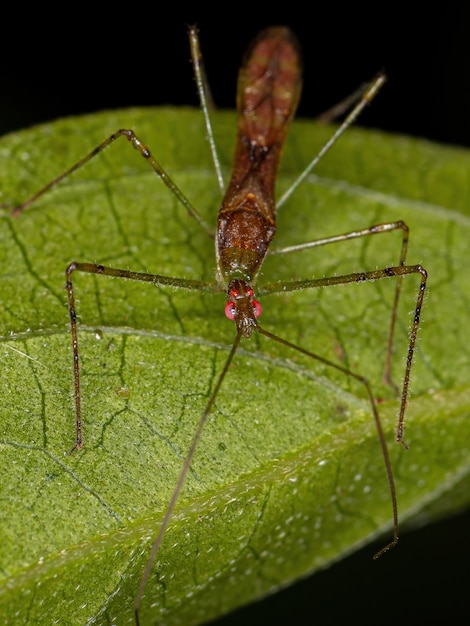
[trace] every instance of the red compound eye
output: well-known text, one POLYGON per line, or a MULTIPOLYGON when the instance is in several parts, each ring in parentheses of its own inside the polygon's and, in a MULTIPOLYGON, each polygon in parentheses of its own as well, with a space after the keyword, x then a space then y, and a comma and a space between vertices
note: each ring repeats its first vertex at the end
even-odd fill
POLYGON ((246 294, 248 298, 251 298, 253 295, 254 294, 253 289, 249 288, 246 290, 246 294))
MULTIPOLYGON (((236 306, 234 302, 230 301, 228 301, 225 306, 225 307, 224 311, 226 316, 229 320, 234 321, 235 319, 236 306)), ((233 291, 232 294, 233 296, 233 291)))
POLYGON ((253 303, 254 311, 255 315, 257 318, 261 316, 262 312, 262 307, 259 301, 255 300, 253 300, 252 305, 253 303))
POLYGON ((237 299, 239 295, 239 291, 235 289, 233 289, 230 293, 231 297, 235 299, 237 299))

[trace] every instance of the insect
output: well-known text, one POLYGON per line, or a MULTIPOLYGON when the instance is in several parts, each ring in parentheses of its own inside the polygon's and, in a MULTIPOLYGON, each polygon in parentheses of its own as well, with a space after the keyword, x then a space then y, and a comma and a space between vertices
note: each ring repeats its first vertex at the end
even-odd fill
MULTIPOLYGON (((278 254, 308 249, 333 243, 396 231, 402 231, 402 243, 399 261, 396 266, 329 277, 282 281, 262 286, 255 297, 256 281, 276 231, 276 210, 295 189, 372 99, 385 80, 381 74, 365 89, 351 112, 294 185, 276 205, 275 182, 283 146, 300 97, 302 79, 300 58, 297 40, 287 28, 273 27, 261 32, 248 49, 239 74, 237 97, 238 120, 236 144, 232 175, 219 210, 215 235, 217 274, 216 283, 118 269, 94 263, 71 262, 65 271, 72 341, 76 435, 73 451, 83 448, 79 338, 73 277, 75 272, 126 279, 191 291, 214 291, 226 294, 225 316, 235 324, 235 338, 200 419, 189 447, 148 561, 134 604, 135 618, 137 624, 147 582, 191 465, 205 425, 241 343, 257 333, 297 353, 333 368, 358 382, 365 390, 378 434, 390 490, 393 518, 393 538, 375 557, 380 556, 398 542, 398 512, 393 474, 376 402, 368 380, 350 369, 324 358, 269 331, 260 324, 261 312, 260 295, 291 292, 344 284, 395 278, 396 285, 390 325, 386 363, 386 376, 391 383, 390 364, 402 280, 405 275, 416 274, 420 280, 410 335, 395 439, 404 446, 404 423, 410 377, 427 277, 426 271, 419 265, 406 266, 408 227, 401 221, 380 224, 278 250, 278 254)), ((123 136, 145 160, 202 228, 209 230, 203 219, 136 134, 131 129, 121 129, 109 137, 82 159, 27 200, 13 209, 13 215, 17 216, 46 192, 123 136)), ((192 54, 210 145, 214 154, 214 143, 209 120, 197 31, 193 27, 190 31, 192 54)), ((223 180, 217 164, 218 180, 223 180)))

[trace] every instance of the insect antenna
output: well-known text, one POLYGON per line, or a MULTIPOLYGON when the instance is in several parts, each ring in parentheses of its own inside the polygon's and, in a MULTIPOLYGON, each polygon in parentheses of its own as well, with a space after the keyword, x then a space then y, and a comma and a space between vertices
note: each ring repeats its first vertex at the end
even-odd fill
POLYGON ((393 521, 393 539, 372 557, 376 559, 397 544, 399 539, 398 510, 395 483, 389 454, 382 425, 380 419, 375 401, 369 381, 364 377, 346 368, 315 353, 305 349, 280 337, 264 329, 258 325, 257 332, 276 342, 300 353, 340 372, 355 379, 365 388, 372 411, 379 441, 381 448, 388 481, 392 507, 393 521))
POLYGON ((239 330, 236 336, 222 370, 219 375, 217 382, 211 394, 197 426, 183 465, 181 469, 174 489, 163 519, 160 525, 158 534, 152 546, 151 552, 135 598, 134 609, 135 620, 137 626, 140 624, 138 615, 145 588, 152 569, 153 565, 179 497, 196 451, 203 430, 224 380, 239 346, 243 333, 239 330))

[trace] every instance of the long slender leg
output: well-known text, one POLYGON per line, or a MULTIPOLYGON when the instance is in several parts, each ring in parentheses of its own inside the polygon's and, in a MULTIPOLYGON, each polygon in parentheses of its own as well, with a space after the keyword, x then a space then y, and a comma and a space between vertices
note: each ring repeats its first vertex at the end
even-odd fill
POLYGON ((370 271, 318 279, 293 281, 268 285, 259 290, 259 295, 305 289, 371 281, 394 277, 401 282, 405 275, 418 274, 420 278, 420 284, 418 289, 415 309, 411 328, 404 376, 401 393, 400 407, 396 430, 396 441, 406 449, 408 445, 404 442, 405 416, 409 393, 409 385, 411 372, 416 344, 416 339, 419 328, 421 311, 424 299, 427 277, 427 271, 420 265, 399 265, 399 266, 370 271))
POLYGON ((220 162, 218 155, 209 112, 209 109, 214 107, 212 97, 209 88, 208 82, 205 75, 204 67, 197 27, 192 25, 189 29, 189 35, 191 55, 200 104, 204 119, 206 131, 206 136, 209 146, 219 188, 222 196, 224 193, 225 187, 220 162))
MULTIPOLYGON (((269 254, 278 255, 296 251, 301 251, 312 248, 339 242, 346 241, 366 236, 387 233, 397 230, 402 230, 402 239, 401 250, 398 265, 405 266, 409 240, 409 228, 405 222, 400 221, 379 224, 360 230, 320 239, 314 241, 286 247, 281 249, 274 249, 270 250, 269 254)), ((398 387, 392 379, 391 374, 391 366, 394 338, 397 316, 397 312, 401 290, 402 282, 402 276, 398 275, 396 284, 388 336, 387 349, 383 378, 385 383, 393 387, 396 393, 400 393, 398 387)))
POLYGON ((352 110, 347 117, 336 130, 328 141, 311 161, 297 179, 283 195, 277 203, 277 209, 279 209, 301 184, 323 157, 330 149, 349 126, 351 126, 361 113, 364 108, 374 99, 380 89, 386 81, 386 75, 380 72, 373 81, 368 84, 359 101, 352 110))
POLYGON ((48 191, 56 186, 62 181, 86 164, 121 137, 125 137, 131 144, 149 164, 153 170, 157 175, 176 197, 182 206, 186 209, 190 216, 194 218, 209 236, 213 237, 213 230, 205 222, 198 212, 183 193, 180 189, 154 157, 148 148, 137 136, 132 129, 120 129, 111 135, 89 153, 61 174, 48 183, 21 204, 16 206, 12 210, 12 216, 17 217, 20 213, 31 205, 48 191))
POLYGON ((77 321, 72 275, 75 271, 146 282, 158 285, 165 285, 190 290, 216 291, 216 287, 202 281, 176 278, 107 267, 98 264, 73 262, 66 268, 66 287, 68 298, 72 343, 74 379, 74 395, 76 422, 76 442, 70 453, 83 447, 82 416, 81 409, 79 353, 77 321))
POLYGON ((315 240, 278 249, 273 248, 268 251, 269 256, 278 255, 305 250, 330 244, 354 239, 366 236, 391 232, 397 230, 403 230, 402 245, 402 249, 400 259, 400 264, 405 261, 409 234, 409 229, 405 222, 400 220, 395 222, 383 223, 375 225, 359 230, 352 231, 345 233, 315 240))

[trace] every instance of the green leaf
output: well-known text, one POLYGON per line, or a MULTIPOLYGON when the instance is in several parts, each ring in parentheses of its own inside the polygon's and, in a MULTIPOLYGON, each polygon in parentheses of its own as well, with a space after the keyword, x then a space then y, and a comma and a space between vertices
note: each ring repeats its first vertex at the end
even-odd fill
MULTIPOLYGON (((214 244, 125 141, 112 147, 14 220, 5 212, 0 224, 1 426, 1 561, 0 614, 9 616, 9 624, 133 624, 133 599, 195 427, 234 339, 234 326, 223 316, 224 295, 182 291, 97 276, 74 276, 78 305, 85 449, 68 457, 74 438, 72 361, 64 283, 66 265, 75 260, 187 278, 214 280, 214 244)), ((364 390, 351 379, 257 335, 243 345, 230 370, 206 428, 190 474, 148 584, 142 606, 142 624, 195 624, 208 620, 328 564, 384 533, 384 544, 391 538, 391 506, 382 456, 364 390)), ((280 212, 275 244, 280 247, 403 218, 411 228, 408 263, 422 263, 429 271, 429 294, 424 305, 407 420, 408 453, 392 443, 398 402, 382 380, 394 280, 264 297, 263 327, 368 377, 377 397, 393 463, 401 521, 405 527, 450 514, 469 506, 469 443, 470 439, 468 361, 469 278, 467 268, 469 231, 468 180, 470 157, 465 151, 352 128, 280 212)), ((0 142, 0 201, 11 203, 22 201, 120 127, 132 127, 210 224, 214 222, 220 200, 198 111, 154 109, 115 112, 65 120, 6 137, 0 142)), ((267 259, 258 283, 353 272, 397 264, 401 238, 395 233, 267 259)), ((327 139, 331 130, 299 121, 292 129, 279 182, 280 194, 327 139)), ((401 381, 419 280, 409 276, 404 282, 393 368, 395 380, 401 381)), ((233 114, 218 114, 214 124, 225 172, 229 172, 235 125, 233 114)))

